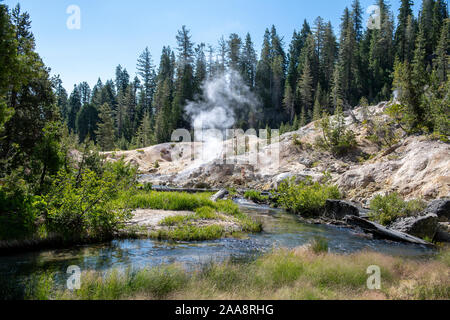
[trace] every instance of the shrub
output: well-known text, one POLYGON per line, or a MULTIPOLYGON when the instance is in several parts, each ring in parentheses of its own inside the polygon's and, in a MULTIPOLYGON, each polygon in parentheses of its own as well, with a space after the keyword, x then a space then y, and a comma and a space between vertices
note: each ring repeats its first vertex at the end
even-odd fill
POLYGON ((322 184, 318 182, 313 182, 311 178, 308 178, 298 184, 295 181, 295 177, 285 180, 278 186, 278 203, 285 208, 294 213, 309 216, 314 216, 318 215, 325 205, 326 199, 339 199, 342 197, 339 190, 336 185, 331 185, 326 182, 322 184))
POLYGON ((77 238, 90 237, 99 238, 111 236, 123 226, 125 221, 131 218, 131 212, 127 206, 119 206, 115 200, 120 193, 135 186, 135 168, 120 162, 105 165, 103 174, 99 175, 88 169, 82 171, 75 174, 70 171, 61 170, 55 179, 51 190, 44 198, 47 205, 45 212, 47 219, 47 225, 50 231, 57 233, 67 238, 77 238))
POLYGON ((267 196, 262 196, 260 191, 250 190, 244 193, 244 196, 245 198, 257 203, 261 203, 265 202, 269 200, 269 197, 267 196))
POLYGON ((388 225, 393 222, 398 218, 416 215, 425 209, 426 203, 420 200, 412 200, 407 202, 402 199, 397 193, 391 193, 385 196, 377 195, 370 203, 370 209, 369 216, 371 220, 378 222, 383 225, 388 225))
POLYGON ((336 155, 340 156, 344 155, 356 147, 357 145, 354 132, 346 128, 345 120, 344 115, 341 108, 339 107, 335 111, 335 116, 332 118, 325 114, 323 118, 315 124, 322 132, 322 137, 317 138, 316 142, 316 146, 320 148, 331 152, 336 155))
POLYGON ((11 177, 13 181, 6 181, 4 185, 0 187, 0 240, 18 239, 33 236, 37 228, 36 222, 39 212, 38 208, 41 203, 41 198, 37 196, 32 195, 27 189, 25 182, 21 179, 15 177, 11 177))

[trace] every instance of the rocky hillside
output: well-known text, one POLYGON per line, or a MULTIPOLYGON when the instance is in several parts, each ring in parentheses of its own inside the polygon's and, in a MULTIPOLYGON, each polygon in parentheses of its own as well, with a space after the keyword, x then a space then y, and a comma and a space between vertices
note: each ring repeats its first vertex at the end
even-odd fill
MULTIPOLYGON (((187 187, 192 187, 205 183, 212 187, 219 187, 255 188, 265 190, 273 188, 282 180, 289 177, 300 179, 310 176, 314 179, 321 179, 325 171, 330 173, 333 181, 337 183, 348 199, 365 203, 376 194, 396 191, 407 199, 420 198, 427 200, 450 196, 450 145, 440 141, 432 140, 425 136, 406 136, 400 128, 390 126, 388 135, 396 135, 387 143, 383 143, 386 133, 378 130, 374 132, 374 123, 379 127, 387 123, 389 119, 384 112, 387 104, 383 103, 376 106, 359 108, 350 113, 346 113, 346 124, 355 132, 358 145, 357 149, 341 158, 315 147, 315 139, 321 135, 321 129, 313 122, 297 131, 282 135, 278 144, 280 155, 279 167, 271 161, 261 161, 257 166, 245 164, 220 164, 215 160, 204 162, 191 160, 192 153, 198 156, 202 143, 171 143, 154 146, 140 150, 106 153, 111 161, 124 157, 126 161, 136 164, 144 175, 142 180, 158 184, 187 187)), ((259 159, 264 159, 264 152, 272 145, 261 150, 258 154, 259 159)), ((242 156, 237 156, 233 158, 238 163, 242 156)), ((223 145, 229 145, 232 141, 226 141, 223 145)))

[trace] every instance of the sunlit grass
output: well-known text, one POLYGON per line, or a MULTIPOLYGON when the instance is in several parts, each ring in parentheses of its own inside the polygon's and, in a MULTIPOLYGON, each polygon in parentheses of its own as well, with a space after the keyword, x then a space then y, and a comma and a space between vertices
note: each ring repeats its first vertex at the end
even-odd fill
MULTIPOLYGON (((349 255, 339 255, 327 253, 316 254, 311 248, 302 247, 294 250, 278 249, 259 258, 252 262, 242 263, 208 263, 190 274, 178 265, 171 265, 137 271, 113 271, 103 278, 100 273, 88 272, 83 274, 81 290, 53 292, 51 297, 62 299, 192 299, 369 299, 450 299, 450 281, 448 263, 449 250, 429 260, 415 260, 390 256, 371 252, 362 252, 349 255), (381 290, 369 290, 366 285, 368 276, 367 268, 372 265, 378 265, 381 270, 381 290)), ((36 282, 34 298, 50 298, 48 280, 36 282)))

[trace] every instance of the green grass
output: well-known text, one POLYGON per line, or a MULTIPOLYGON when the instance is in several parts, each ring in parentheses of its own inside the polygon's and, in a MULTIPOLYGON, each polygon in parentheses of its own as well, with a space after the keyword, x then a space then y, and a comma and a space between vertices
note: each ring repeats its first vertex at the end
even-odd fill
POLYGON ((193 211, 198 208, 206 206, 214 207, 214 202, 210 200, 212 193, 199 193, 195 194, 171 192, 141 191, 138 192, 122 194, 119 200, 125 207, 125 204, 133 209, 156 209, 161 210, 184 211, 193 211))
POLYGON ((137 271, 127 270, 123 272, 113 271, 103 277, 101 273, 89 272, 82 273, 81 290, 69 291, 57 291, 49 289, 49 281, 37 281, 29 298, 44 298, 92 300, 125 299, 191 299, 195 300, 210 299, 254 299, 258 300, 279 299, 450 299, 450 279, 447 274, 449 250, 448 249, 436 257, 425 260, 416 260, 389 256, 372 252, 361 252, 349 255, 339 255, 321 252, 319 255, 309 248, 302 247, 294 250, 278 249, 253 261, 244 263, 230 262, 205 264, 198 269, 189 273, 177 265, 170 265, 137 271), (367 268, 372 265, 380 266, 382 290, 368 290, 367 285, 367 268))
POLYGON ((200 227, 193 225, 188 224, 176 227, 176 228, 167 230, 163 229, 153 232, 151 236, 154 238, 161 240, 193 241, 213 240, 221 238, 226 235, 225 229, 221 226, 216 225, 212 225, 200 227))
POLYGON ((325 238, 321 237, 316 237, 311 243, 311 248, 313 252, 317 254, 322 253, 327 253, 329 248, 328 247, 328 242, 325 238))
POLYGON ((219 215, 215 211, 215 209, 208 207, 202 207, 195 209, 195 214, 187 215, 179 215, 167 217, 163 219, 160 223, 160 225, 165 226, 175 226, 182 225, 191 221, 200 220, 209 220, 220 219, 219 215))

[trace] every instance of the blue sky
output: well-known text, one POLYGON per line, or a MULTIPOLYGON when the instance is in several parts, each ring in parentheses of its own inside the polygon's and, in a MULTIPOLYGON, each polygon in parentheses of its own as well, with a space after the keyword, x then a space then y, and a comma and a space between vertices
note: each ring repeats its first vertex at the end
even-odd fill
MULTIPOLYGON (((233 31, 243 37, 249 31, 259 54, 265 28, 275 25, 280 35, 284 37, 285 46, 287 49, 294 29, 300 30, 305 17, 311 24, 319 14, 325 21, 330 19, 337 34, 340 18, 345 7, 351 5, 352 0, 221 0, 131 0, 127 1, 111 0, 21 0, 5 0, 8 6, 13 7, 19 2, 23 10, 30 13, 32 21, 32 30, 36 38, 37 50, 45 62, 52 70, 52 74, 60 74, 65 87, 70 93, 74 84, 86 80, 92 88, 99 76, 103 80, 114 78, 115 67, 120 63, 134 78, 137 57, 147 45, 153 56, 155 65, 159 64, 160 53, 164 45, 176 46, 175 34, 184 24, 191 30, 192 40, 197 43, 202 42, 214 45, 223 34, 226 38, 233 31), (65 24, 70 15, 65 12, 69 5, 78 5, 81 10, 81 30, 69 30, 65 24)), ((391 5, 396 17, 401 0, 390 0, 391 5)), ((376 0, 360 0, 363 8, 369 7, 376 0)), ((421 1, 417 0, 415 7, 416 15, 421 1)))

